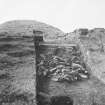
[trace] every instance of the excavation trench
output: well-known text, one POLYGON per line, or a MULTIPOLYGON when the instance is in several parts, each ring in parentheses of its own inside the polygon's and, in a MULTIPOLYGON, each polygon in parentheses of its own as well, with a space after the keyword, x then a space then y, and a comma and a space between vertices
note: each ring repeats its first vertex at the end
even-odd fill
POLYGON ((80 50, 79 46, 75 44, 71 44, 60 42, 45 42, 43 41, 43 37, 39 36, 36 36, 35 38, 35 42, 36 60, 36 78, 37 84, 36 82, 36 87, 37 95, 36 93, 37 103, 38 105, 42 105, 43 102, 43 105, 73 105, 73 101, 72 97, 69 96, 65 90, 67 89, 66 84, 70 84, 69 85, 77 83, 83 81, 87 81, 85 80, 89 79, 90 74, 89 73, 85 63, 84 62, 84 58, 81 51, 80 50))

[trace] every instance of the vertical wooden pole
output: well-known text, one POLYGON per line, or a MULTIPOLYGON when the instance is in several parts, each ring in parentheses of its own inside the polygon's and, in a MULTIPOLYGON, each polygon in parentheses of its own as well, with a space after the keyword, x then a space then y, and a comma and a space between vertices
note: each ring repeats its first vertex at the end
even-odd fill
POLYGON ((35 78, 35 89, 36 93, 35 91, 36 97, 36 104, 38 104, 38 97, 37 99, 38 93, 38 74, 37 76, 38 72, 37 63, 37 59, 38 57, 40 52, 39 47, 39 43, 42 42, 43 42, 43 32, 39 31, 37 31, 33 30, 34 38, 35 54, 35 75, 36 73, 35 78))

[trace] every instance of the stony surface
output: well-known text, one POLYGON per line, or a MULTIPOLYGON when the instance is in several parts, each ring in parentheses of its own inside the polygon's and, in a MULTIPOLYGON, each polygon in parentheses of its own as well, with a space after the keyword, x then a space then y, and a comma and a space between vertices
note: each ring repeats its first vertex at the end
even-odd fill
MULTIPOLYGON (((62 43, 75 44, 79 45, 82 53, 84 57, 85 64, 87 65, 88 69, 91 74, 90 78, 84 81, 79 81, 71 83, 54 81, 53 80, 47 81, 44 77, 45 83, 42 78, 43 84, 43 88, 39 94, 38 99, 40 95, 41 96, 41 100, 44 99, 45 99, 45 101, 41 101, 45 104, 51 105, 53 99, 54 101, 54 105, 57 105, 60 101, 58 103, 57 98, 58 98, 58 101, 61 96, 65 96, 66 99, 64 100, 68 99, 67 96, 71 99, 69 100, 73 100, 73 104, 72 102, 71 105, 105 105, 105 91, 104 86, 105 88, 104 79, 103 80, 102 77, 104 70, 104 44, 100 38, 100 36, 103 37, 102 39, 104 39, 104 34, 105 30, 104 29, 100 29, 86 30, 80 29, 68 34, 65 34, 65 36, 61 38, 62 37, 58 37, 58 41, 59 39, 63 39, 61 41, 62 43), (57 100, 54 100, 54 96, 56 99, 57 100), (83 31, 83 32, 80 31, 84 30, 83 31)), ((65 105, 68 105, 66 102, 65 105)), ((39 103, 39 105, 43 105, 41 104, 39 103)), ((60 105, 64 105, 62 104, 60 103, 60 105)), ((104 43, 104 40, 103 41, 104 43)))

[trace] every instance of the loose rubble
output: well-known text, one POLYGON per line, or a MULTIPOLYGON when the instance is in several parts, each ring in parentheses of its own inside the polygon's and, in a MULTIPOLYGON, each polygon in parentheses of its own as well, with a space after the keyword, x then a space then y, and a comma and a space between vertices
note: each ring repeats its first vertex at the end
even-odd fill
POLYGON ((38 62, 38 74, 41 75, 45 76, 49 78, 51 78, 51 80, 59 82, 65 81, 70 82, 78 81, 82 80, 87 79, 89 78, 89 74, 87 69, 86 68, 84 61, 83 63, 82 55, 78 48, 76 47, 78 46, 72 46, 69 48, 64 47, 60 47, 58 46, 53 52, 49 51, 42 54, 41 52, 40 57, 40 58, 38 62))

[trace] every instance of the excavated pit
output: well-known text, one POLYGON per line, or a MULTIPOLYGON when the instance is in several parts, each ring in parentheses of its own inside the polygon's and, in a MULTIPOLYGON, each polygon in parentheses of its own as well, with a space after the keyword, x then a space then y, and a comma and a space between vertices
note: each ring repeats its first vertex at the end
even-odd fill
POLYGON ((73 98, 64 90, 67 90, 68 86, 65 85, 69 84, 68 85, 74 84, 79 82, 88 80, 90 75, 87 68, 85 63, 84 62, 84 58, 80 50, 79 46, 75 44, 71 44, 59 42, 44 42, 42 37, 40 36, 36 36, 35 39, 36 60, 36 82, 37 80, 36 87, 36 91, 37 105, 73 105, 73 98))

